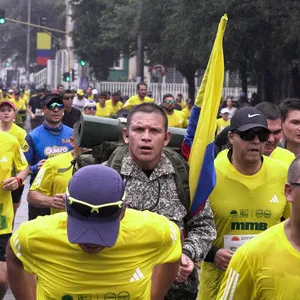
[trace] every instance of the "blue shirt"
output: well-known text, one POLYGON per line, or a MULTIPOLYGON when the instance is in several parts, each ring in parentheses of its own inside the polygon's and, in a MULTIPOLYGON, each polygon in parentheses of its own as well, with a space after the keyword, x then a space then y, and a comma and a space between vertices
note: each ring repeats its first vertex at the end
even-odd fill
POLYGON ((49 158, 59 154, 65 153, 73 149, 70 143, 70 138, 72 135, 72 129, 69 127, 62 124, 57 128, 50 128, 47 124, 43 123, 32 131, 26 135, 26 140, 27 144, 23 150, 29 165, 32 173, 30 183, 32 183, 36 176, 38 172, 38 163, 40 160, 49 158))

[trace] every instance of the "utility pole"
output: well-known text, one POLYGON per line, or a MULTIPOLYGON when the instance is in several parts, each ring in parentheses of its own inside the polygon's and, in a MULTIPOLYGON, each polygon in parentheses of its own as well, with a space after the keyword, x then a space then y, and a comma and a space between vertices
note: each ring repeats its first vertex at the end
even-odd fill
POLYGON ((139 24, 138 25, 137 44, 137 77, 136 79, 137 83, 144 81, 144 45, 143 40, 142 23, 143 3, 143 1, 141 0, 139 1, 138 12, 138 20, 139 24))
MULTIPOLYGON (((30 72, 30 36, 31 29, 29 25, 27 28, 27 42, 26 59, 26 86, 27 90, 29 88, 30 72)), ((28 18, 27 22, 30 23, 31 23, 31 0, 28 0, 28 18)))

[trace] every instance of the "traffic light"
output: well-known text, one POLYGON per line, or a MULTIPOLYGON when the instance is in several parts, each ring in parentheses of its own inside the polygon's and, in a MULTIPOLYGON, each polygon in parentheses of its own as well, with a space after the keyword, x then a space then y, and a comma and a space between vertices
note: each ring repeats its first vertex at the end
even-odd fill
POLYGON ((0 13, 0 25, 1 25, 5 23, 5 10, 2 10, 1 8, 0 13))
POLYGON ((83 60, 80 60, 80 64, 81 66, 85 66, 86 64, 87 63, 83 60))
POLYGON ((70 82, 71 81, 70 72, 64 72, 63 75, 63 81, 68 82, 70 82))
POLYGON ((74 69, 72 69, 71 72, 71 80, 73 83, 76 79, 76 74, 74 69))
POLYGON ((5 64, 6 67, 9 67, 10 63, 7 61, 5 64))
POLYGON ((48 23, 48 21, 47 17, 39 17, 39 25, 42 26, 47 27, 48 23))

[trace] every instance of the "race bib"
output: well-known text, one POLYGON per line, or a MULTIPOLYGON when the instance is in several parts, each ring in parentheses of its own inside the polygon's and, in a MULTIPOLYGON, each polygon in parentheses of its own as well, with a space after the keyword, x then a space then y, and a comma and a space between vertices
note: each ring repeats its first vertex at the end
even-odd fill
POLYGON ((36 109, 35 111, 35 115, 38 116, 42 116, 42 110, 40 109, 36 109))
POLYGON ((251 234, 253 235, 224 235, 224 248, 233 251, 235 251, 246 242, 256 236, 256 234, 251 234))

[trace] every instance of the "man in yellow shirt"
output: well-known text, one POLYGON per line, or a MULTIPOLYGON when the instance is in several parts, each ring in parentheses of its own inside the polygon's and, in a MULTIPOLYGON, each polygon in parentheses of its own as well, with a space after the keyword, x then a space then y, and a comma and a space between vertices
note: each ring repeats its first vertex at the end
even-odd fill
POLYGON ((267 230, 243 245, 234 255, 230 262, 223 280, 217 299, 227 300, 231 299, 236 300, 246 300, 275 299, 279 300, 292 299, 298 299, 300 294, 300 287, 299 283, 300 273, 300 239, 299 235, 300 227, 300 171, 300 158, 298 157, 292 163, 289 169, 288 176, 288 182, 285 186, 285 195, 287 199, 291 204, 291 215, 289 219, 267 230))
POLYGON ((183 109, 186 108, 187 105, 186 104, 184 101, 183 96, 181 93, 178 93, 176 99, 176 104, 180 106, 182 110, 183 109))
POLYGON ((187 118, 189 119, 191 114, 192 108, 194 104, 194 101, 192 99, 188 99, 187 102, 187 106, 181 110, 183 111, 181 112, 184 112, 187 118))
MULTIPOLYGON (((9 101, 2 101, 4 102, 0 102, 0 130, 4 131, 17 138, 18 141, 22 148, 23 148, 26 143, 25 140, 26 134, 27 134, 25 130, 13 123, 14 119, 16 118, 15 107, 13 103, 9 101)), ((13 191, 12 192, 12 198, 14 209, 14 215, 16 212, 18 207, 19 207, 22 194, 23 193, 24 185, 22 185, 17 189, 13 191)))
POLYGON ((217 119, 216 124, 216 135, 217 135, 226 127, 230 125, 229 112, 230 111, 226 108, 222 108, 224 109, 221 109, 221 118, 217 119))
POLYGON ((30 188, 27 200, 31 206, 43 208, 50 208, 52 214, 66 210, 65 209, 64 193, 72 176, 73 170, 72 161, 87 150, 77 146, 74 134, 78 129, 79 124, 78 122, 74 124, 73 131, 73 135, 70 139, 71 146, 75 148, 74 149, 66 153, 47 159, 39 171, 30 188))
POLYGON ((171 127, 186 128, 188 125, 188 121, 186 116, 185 113, 177 110, 175 110, 176 98, 175 100, 172 94, 167 94, 163 96, 163 101, 162 106, 167 116, 168 120, 168 125, 171 127))
POLYGON ((213 212, 217 231, 217 237, 201 268, 200 295, 200 300, 208 299, 212 300, 216 298, 223 277, 233 253, 246 241, 267 229, 279 223, 282 217, 289 218, 289 206, 283 193, 287 175, 287 167, 280 162, 262 155, 265 144, 269 136, 268 124, 264 115, 257 109, 250 107, 246 107, 238 110, 232 118, 228 136, 232 147, 225 157, 215 161, 216 177, 216 186, 209 197, 211 208, 213 212))
POLYGON ((93 88, 90 86, 89 86, 86 91, 86 99, 89 100, 94 100, 94 95, 92 91, 93 91, 93 88))
POLYGON ((28 164, 17 139, 13 136, 0 130, 0 184, 1 182, 0 189, 0 299, 2 299, 6 293, 7 289, 6 255, 6 245, 11 235, 14 216, 14 212, 11 192, 19 188, 23 183, 29 173, 28 164), (12 168, 18 173, 14 176, 12 176, 12 168))
POLYGON ((112 95, 112 99, 107 100, 106 103, 106 104, 111 106, 113 110, 113 114, 116 115, 121 108, 122 110, 123 105, 124 105, 120 100, 120 94, 116 92, 115 91, 112 95))
POLYGON ((254 107, 259 110, 264 114, 267 119, 268 127, 270 131, 269 137, 264 148, 264 155, 268 156, 275 159, 287 164, 288 168, 296 156, 293 153, 286 149, 282 148, 278 146, 282 137, 282 124, 281 115, 280 111, 278 107, 272 103, 268 102, 262 102, 254 107))
POLYGON ((13 235, 7 248, 8 271, 10 287, 16 299, 35 300, 35 286, 24 279, 27 272, 37 275, 36 299, 104 299, 163 300, 177 273, 179 267, 182 250, 179 227, 165 217, 148 211, 143 212, 126 208, 126 197, 122 178, 114 169, 99 165, 90 165, 82 168, 74 174, 68 186, 66 194, 66 205, 67 213, 61 213, 37 219, 23 224, 13 235))
POLYGON ((106 102, 106 94, 107 93, 103 92, 98 96, 99 101, 96 105, 96 116, 110 118, 113 114, 113 109, 110 104, 109 106, 106 102))
POLYGON ((9 101, 10 99, 10 97, 8 93, 7 89, 2 89, 2 94, 0 99, 0 103, 2 101, 9 101))
POLYGON ((147 84, 143 82, 141 82, 137 84, 137 94, 130 97, 125 103, 123 107, 124 108, 128 110, 131 110, 133 106, 141 104, 146 102, 150 102, 154 103, 155 102, 154 99, 147 97, 147 84))
POLYGON ((21 127, 23 127, 26 119, 26 106, 25 101, 20 98, 20 93, 15 91, 14 98, 10 100, 13 104, 14 103, 16 110, 16 118, 15 123, 21 127))

